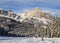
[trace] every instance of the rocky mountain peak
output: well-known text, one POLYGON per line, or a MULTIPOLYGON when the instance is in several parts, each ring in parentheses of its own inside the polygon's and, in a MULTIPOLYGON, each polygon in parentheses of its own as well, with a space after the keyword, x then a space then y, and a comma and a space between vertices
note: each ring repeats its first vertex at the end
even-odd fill
POLYGON ((33 11, 36 13, 39 13, 41 10, 37 7, 35 8, 34 9, 33 11))
POLYGON ((35 8, 31 11, 25 13, 25 17, 27 18, 31 18, 35 16, 39 15, 39 14, 41 10, 37 7, 35 8))
POLYGON ((25 13, 25 17, 28 18, 36 17, 39 18, 43 18, 41 17, 48 19, 53 19, 53 15, 52 17, 51 13, 47 12, 47 13, 42 11, 37 7, 35 8, 31 11, 25 13))

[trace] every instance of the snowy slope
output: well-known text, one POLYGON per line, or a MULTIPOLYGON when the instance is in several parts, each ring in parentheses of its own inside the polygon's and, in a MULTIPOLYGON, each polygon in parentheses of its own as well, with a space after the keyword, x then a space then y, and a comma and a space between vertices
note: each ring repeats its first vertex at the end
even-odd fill
POLYGON ((39 36, 38 38, 32 37, 28 37, 30 38, 26 37, 24 38, 22 37, 0 37, 0 43, 60 43, 60 38, 44 38, 44 40, 43 42, 39 36))

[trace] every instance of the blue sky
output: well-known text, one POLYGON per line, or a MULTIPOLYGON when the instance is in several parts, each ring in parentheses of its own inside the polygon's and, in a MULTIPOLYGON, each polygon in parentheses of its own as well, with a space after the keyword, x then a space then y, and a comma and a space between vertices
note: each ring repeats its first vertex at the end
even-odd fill
POLYGON ((15 12, 19 12, 18 13, 28 9, 32 9, 36 7, 38 7, 42 10, 49 11, 56 13, 57 16, 60 16, 60 0, 0 0, 0 8, 7 9, 7 10, 10 9, 15 12))

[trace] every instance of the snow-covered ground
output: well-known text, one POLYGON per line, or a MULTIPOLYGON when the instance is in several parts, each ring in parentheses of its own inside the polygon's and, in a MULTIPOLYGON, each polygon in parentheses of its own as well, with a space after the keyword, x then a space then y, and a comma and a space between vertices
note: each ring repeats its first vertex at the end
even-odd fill
POLYGON ((0 37, 0 43, 60 43, 60 38, 44 38, 44 40, 43 42, 39 36, 38 38, 32 37, 0 37))

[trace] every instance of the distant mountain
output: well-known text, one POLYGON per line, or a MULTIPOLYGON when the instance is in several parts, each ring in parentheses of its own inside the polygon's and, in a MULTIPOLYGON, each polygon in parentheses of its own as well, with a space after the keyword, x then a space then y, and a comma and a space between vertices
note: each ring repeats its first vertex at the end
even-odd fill
POLYGON ((60 22, 59 24, 60 18, 55 16, 48 12, 44 12, 39 9, 40 8, 34 8, 36 9, 26 12, 24 16, 25 16, 24 20, 22 22, 24 23, 28 23, 33 24, 36 30, 35 35, 36 33, 39 37, 41 34, 43 34, 44 37, 60 37, 60 31, 59 33, 60 29, 60 22), (42 28, 43 28, 43 29, 42 30, 42 28), (59 30, 59 31, 58 32, 58 30, 59 30), (42 33, 42 32, 43 32, 44 33, 42 33))
POLYGON ((35 8, 35 9, 24 13, 24 17, 22 17, 18 20, 5 17, 1 17, 0 15, 0 35, 3 36, 15 36, 19 37, 17 36, 28 37, 38 36, 41 37, 60 37, 60 25, 59 21, 60 23, 60 18, 59 17, 55 17, 55 16, 48 12, 44 12, 39 9, 40 8, 35 8))

